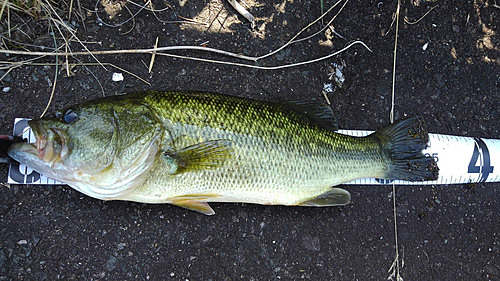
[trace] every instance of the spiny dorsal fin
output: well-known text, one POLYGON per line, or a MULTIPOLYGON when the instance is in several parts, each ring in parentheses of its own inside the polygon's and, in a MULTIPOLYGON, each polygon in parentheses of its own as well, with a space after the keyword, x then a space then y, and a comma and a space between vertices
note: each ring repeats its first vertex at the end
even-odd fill
POLYGON ((284 106, 290 109, 307 117, 309 121, 314 123, 318 125, 327 130, 334 131, 338 131, 338 124, 332 109, 326 105, 321 105, 316 102, 310 101, 288 101, 283 103, 284 106))
POLYGON ((229 140, 212 140, 193 145, 174 152, 165 152, 163 157, 165 157, 170 165, 170 174, 177 174, 186 171, 204 169, 211 169, 221 165, 233 155, 232 142, 229 140))
POLYGON ((345 205, 350 203, 350 193, 346 190, 339 188, 334 188, 316 197, 306 201, 297 205, 302 206, 319 207, 334 206, 345 205))

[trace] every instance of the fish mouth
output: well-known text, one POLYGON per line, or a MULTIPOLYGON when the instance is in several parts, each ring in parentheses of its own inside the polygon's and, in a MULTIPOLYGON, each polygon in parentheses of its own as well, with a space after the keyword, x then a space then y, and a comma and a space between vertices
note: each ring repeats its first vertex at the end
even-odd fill
MULTIPOLYGON (((54 163, 59 161, 63 159, 68 153, 67 140, 66 135, 64 131, 60 129, 46 126, 46 124, 41 120, 33 120, 28 122, 35 136, 36 140, 35 144, 31 145, 36 149, 36 151, 38 158, 46 162, 54 163)), ((26 149, 31 150, 27 146, 26 149)), ((25 151, 28 152, 33 152, 31 151, 25 151)))

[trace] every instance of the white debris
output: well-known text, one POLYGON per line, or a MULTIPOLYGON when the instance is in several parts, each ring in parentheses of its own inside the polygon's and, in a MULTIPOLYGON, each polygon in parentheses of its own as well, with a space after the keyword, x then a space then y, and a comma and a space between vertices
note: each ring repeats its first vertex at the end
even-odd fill
POLYGON ((323 89, 325 92, 329 93, 333 93, 333 87, 332 83, 325 83, 323 89))
POLYGON ((112 81, 117 82, 123 81, 124 79, 123 74, 121 73, 114 73, 113 72, 112 81))
POLYGON ((3 90, 4 93, 8 93, 11 89, 11 87, 4 87, 3 90))
MULTIPOLYGON (((343 71, 344 65, 335 63, 332 63, 333 72, 329 73, 329 79, 335 81, 336 86, 341 87, 344 85, 345 81, 345 77, 343 73, 343 71)), ((324 90, 327 92, 328 92, 326 89, 324 90)))
POLYGON ((251 25, 251 28, 254 29, 255 27, 255 17, 249 12, 240 4, 234 0, 228 0, 229 4, 231 4, 238 13, 239 13, 249 21, 251 25))
POLYGON ((424 51, 428 48, 429 43, 428 42, 424 44, 422 48, 424 51))
POLYGON ((22 239, 24 240, 19 240, 17 243, 17 244, 22 245, 24 245, 28 243, 27 240, 22 239))
POLYGON ((336 80, 341 84, 345 81, 345 77, 344 77, 342 72, 340 68, 337 68, 335 72, 336 78, 337 78, 336 80))

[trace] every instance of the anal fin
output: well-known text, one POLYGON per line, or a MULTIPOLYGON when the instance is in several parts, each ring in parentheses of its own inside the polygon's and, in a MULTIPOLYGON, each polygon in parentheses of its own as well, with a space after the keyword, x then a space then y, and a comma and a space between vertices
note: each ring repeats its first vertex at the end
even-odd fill
POLYGON ((350 194, 347 190, 339 188, 332 188, 332 189, 318 196, 311 199, 298 204, 298 206, 323 207, 345 205, 350 203, 350 194))
POLYGON ((211 208, 207 202, 197 201, 185 201, 183 202, 176 203, 172 203, 170 204, 185 208, 190 210, 195 211, 202 213, 206 215, 214 215, 215 211, 211 208))
POLYGON ((215 211, 211 208, 207 202, 208 199, 220 197, 220 195, 214 194, 190 194, 192 195, 179 196, 172 198, 170 204, 185 208, 190 210, 195 211, 202 213, 206 215, 214 215, 215 211))

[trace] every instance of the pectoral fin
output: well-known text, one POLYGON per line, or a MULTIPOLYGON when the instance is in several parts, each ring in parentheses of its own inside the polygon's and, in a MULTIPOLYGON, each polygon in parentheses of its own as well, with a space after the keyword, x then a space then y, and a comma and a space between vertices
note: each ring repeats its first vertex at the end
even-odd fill
POLYGON ((191 194, 193 195, 180 196, 171 198, 172 202, 170 204, 174 205, 202 213, 206 215, 214 215, 215 212, 209 205, 206 201, 210 199, 220 197, 220 195, 214 194, 191 194))
POLYGON ((350 193, 344 189, 338 188, 334 188, 318 196, 311 199, 297 205, 301 206, 324 207, 331 206, 345 205, 350 203, 350 193))
POLYGON ((204 169, 211 169, 220 166, 228 159, 233 156, 232 142, 229 140, 212 140, 189 146, 178 151, 166 152, 163 155, 170 166, 170 174, 176 174, 181 173, 186 171, 204 169))

